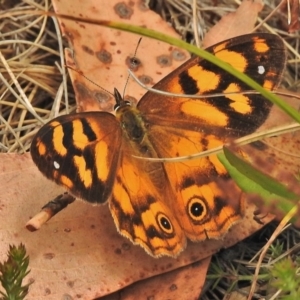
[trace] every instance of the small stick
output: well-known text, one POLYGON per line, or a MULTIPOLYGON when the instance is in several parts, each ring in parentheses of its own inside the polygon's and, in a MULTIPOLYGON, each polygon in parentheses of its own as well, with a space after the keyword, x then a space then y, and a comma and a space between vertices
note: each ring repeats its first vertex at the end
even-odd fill
POLYGON ((75 197, 66 192, 66 193, 60 195, 46 204, 46 205, 41 208, 43 209, 27 222, 26 227, 28 230, 32 232, 37 230, 41 228, 41 226, 49 220, 55 215, 62 210, 75 201, 75 197))

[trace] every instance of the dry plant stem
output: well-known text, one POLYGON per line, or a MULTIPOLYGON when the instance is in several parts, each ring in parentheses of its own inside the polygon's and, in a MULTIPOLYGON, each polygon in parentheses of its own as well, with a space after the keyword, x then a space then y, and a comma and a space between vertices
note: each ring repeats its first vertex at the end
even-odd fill
MULTIPOLYGON (((57 19, 58 18, 52 17, 54 24, 56 30, 58 43, 60 56, 60 70, 62 75, 62 79, 63 81, 61 86, 59 88, 63 90, 64 94, 65 105, 66 109, 66 113, 69 114, 69 103, 68 99, 67 80, 67 76, 65 64, 65 59, 64 50, 61 33, 57 19)), ((60 101, 56 104, 54 112, 54 116, 58 116, 59 111, 60 101)), ((56 96, 56 99, 61 99, 62 95, 63 94, 58 94, 63 92, 59 90, 56 96)))
POLYGON ((269 300, 273 300, 278 299, 279 294, 280 296, 281 290, 279 290, 270 298, 269 299, 269 300))
POLYGON ((259 259, 257 263, 253 280, 249 294, 247 300, 251 300, 254 294, 255 290, 256 283, 258 278, 260 268, 264 257, 269 248, 274 241, 282 231, 283 229, 291 219, 292 218, 297 214, 298 210, 298 206, 294 206, 290 211, 282 220, 272 235, 269 240, 265 245, 260 255, 259 259))
POLYGON ((11 87, 11 86, 0 73, 0 78, 6 85, 10 90, 12 94, 14 94, 17 99, 19 99, 22 104, 26 107, 28 111, 34 115, 38 120, 42 122, 42 120, 35 112, 31 104, 23 90, 19 84, 18 80, 17 79, 12 71, 9 66, 6 60, 0 51, 0 60, 10 76, 12 80, 12 81, 18 90, 19 91, 19 95, 15 93, 15 92, 11 87))
MULTIPOLYGON (((14 137, 15 138, 15 142, 14 144, 15 146, 19 146, 24 152, 25 150, 25 149, 23 145, 19 139, 19 137, 17 133, 16 133, 14 129, 10 124, 11 123, 10 120, 5 120, 0 114, 0 118, 1 122, 5 125, 4 131, 6 131, 6 130, 11 133, 14 137)), ((11 152, 11 148, 6 150, 8 151, 6 152, 11 152)))
POLYGON ((192 16, 193 22, 194 36, 197 47, 201 48, 200 47, 201 43, 199 38, 199 34, 197 18, 197 1, 195 0, 193 0, 192 7, 193 18, 192 16))
MULTIPOLYGON (((56 94, 52 108, 51 112, 49 116, 49 120, 50 119, 57 117, 59 115, 61 99, 62 98, 65 91, 65 87, 64 82, 62 82, 59 87, 56 94)), ((66 107, 66 114, 68 114, 70 113, 67 105, 66 107)), ((63 77, 65 77, 64 75, 63 77)))
POLYGON ((271 11, 271 12, 265 19, 261 20, 259 24, 253 29, 253 33, 254 32, 264 24, 265 24, 267 20, 269 20, 272 16, 276 15, 275 14, 279 9, 286 1, 287 0, 282 0, 275 9, 271 11))
MULTIPOLYGON (((287 0, 287 7, 288 21, 289 26, 291 23, 291 11, 290 2, 291 1, 287 0)), ((281 2, 286 2, 284 0, 281 2)))

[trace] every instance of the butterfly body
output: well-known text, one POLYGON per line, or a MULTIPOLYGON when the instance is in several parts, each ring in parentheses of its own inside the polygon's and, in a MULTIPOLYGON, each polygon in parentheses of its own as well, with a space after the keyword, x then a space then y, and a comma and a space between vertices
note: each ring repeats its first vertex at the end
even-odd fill
MULTIPOLYGON (((226 170, 215 155, 199 159, 190 160, 187 156, 223 145, 230 140, 253 132, 264 122, 272 105, 260 95, 245 95, 237 93, 247 89, 243 83, 212 64, 197 58, 192 58, 157 84, 155 88, 175 93, 200 94, 205 95, 224 92, 232 93, 212 98, 196 99, 185 97, 163 96, 147 92, 135 108, 127 104, 115 89, 115 96, 117 105, 116 116, 106 112, 89 112, 57 117, 42 127, 33 140, 31 150, 33 160, 44 175, 65 187, 76 196, 92 203, 103 203, 107 201, 118 231, 134 243, 142 246, 151 256, 158 257, 163 255, 175 257, 185 248, 187 240, 198 241, 221 238, 233 224, 241 219, 244 213, 244 203, 241 192, 230 178, 226 170), (163 162, 146 160, 149 158, 172 158, 186 155, 187 160, 180 162, 163 162)), ((211 47, 209 51, 250 76, 268 89, 273 89, 278 85, 285 60, 285 51, 281 40, 269 34, 253 34, 232 39, 211 47)))

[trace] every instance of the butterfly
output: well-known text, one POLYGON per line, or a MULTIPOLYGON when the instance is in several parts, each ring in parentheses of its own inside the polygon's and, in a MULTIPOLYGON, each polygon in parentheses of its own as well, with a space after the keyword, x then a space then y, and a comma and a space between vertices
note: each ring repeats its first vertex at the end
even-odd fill
MULTIPOLYGON (((225 235, 231 226, 242 218, 244 213, 244 201, 241 193, 216 155, 191 160, 187 159, 180 162, 151 161, 147 158, 170 158, 187 156, 222 145, 227 142, 254 132, 266 119, 273 104, 258 94, 242 94, 241 92, 249 89, 247 85, 210 62, 194 56, 155 85, 155 89, 180 94, 219 95, 200 99, 166 96, 148 92, 142 97, 136 107, 125 101, 117 90, 114 91, 116 116, 107 112, 86 112, 60 116, 47 123, 39 130, 33 139, 31 147, 32 159, 42 173, 48 178, 67 189, 75 196, 92 203, 103 203, 107 202, 118 231, 134 243, 140 245, 151 255, 155 257, 165 256, 176 257, 186 246, 188 240, 200 242, 209 239, 219 239, 225 235), (231 191, 236 191, 233 197, 231 191)), ((246 74, 267 89, 272 90, 279 84, 286 60, 285 48, 281 39, 273 34, 257 33, 236 37, 219 43, 206 50, 246 74)))

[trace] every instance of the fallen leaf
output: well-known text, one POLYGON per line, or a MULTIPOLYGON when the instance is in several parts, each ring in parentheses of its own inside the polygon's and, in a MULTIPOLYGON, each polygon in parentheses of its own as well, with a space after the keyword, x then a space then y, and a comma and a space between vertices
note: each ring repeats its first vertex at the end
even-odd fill
POLYGON ((149 299, 155 298, 172 300, 183 299, 198 299, 203 287, 206 276, 206 270, 208 269, 210 262, 210 257, 190 265, 184 268, 178 269, 165 274, 156 276, 145 281, 138 282, 119 292, 119 300, 149 299))
MULTIPOLYGON (((128 75, 127 70, 131 67, 130 60, 134 55, 140 36, 131 33, 90 24, 62 19, 60 21, 62 31, 69 42, 72 51, 66 51, 67 65, 77 69, 96 83, 88 82, 81 74, 70 69, 71 76, 77 99, 78 111, 104 110, 112 112, 115 104, 114 98, 95 85, 95 83, 113 94, 114 87, 123 93, 128 75)), ((72 2, 72 6, 66 1, 52 1, 57 13, 99 20, 112 20, 153 29, 175 37, 180 38, 173 29, 155 13, 147 8, 139 1, 132 1, 128 3, 117 1, 81 1, 77 0, 72 2), (127 17, 119 14, 127 11, 127 17), (73 10, 78 7, 78 11, 73 10)), ((135 75, 144 83, 151 87, 190 57, 186 51, 174 47, 162 42, 147 38, 143 38, 139 46, 135 57, 138 62, 134 71, 135 75)), ((125 94, 133 102, 137 102, 147 91, 131 79, 126 87, 125 94)))
POLYGON ((205 36, 202 44, 204 48, 208 47, 215 44, 216 42, 228 39, 233 37, 250 33, 253 31, 255 24, 257 20, 258 14, 263 8, 263 1, 259 0, 254 1, 244 0, 235 12, 230 13, 223 16, 221 20, 213 27, 209 31, 205 36))
MULTIPOLYGON (((94 206, 78 200, 48 222, 38 231, 32 233, 25 229, 25 224, 37 211, 42 206, 51 199, 64 191, 42 176, 34 165, 29 155, 9 154, 2 154, 0 162, 0 179, 2 184, 0 188, 0 241, 0 262, 5 259, 9 244, 15 244, 24 243, 30 257, 30 273, 27 279, 35 282, 30 286, 29 295, 30 299, 60 299, 65 295, 75 298, 79 296, 83 299, 91 299, 113 293, 135 282, 161 274, 165 273, 208 257, 223 248, 228 248, 257 230, 262 226, 252 219, 256 207, 248 206, 245 218, 239 223, 231 228, 223 240, 212 240, 201 243, 189 243, 186 250, 176 259, 168 258, 153 259, 141 248, 132 244, 118 233, 116 229, 107 206, 94 206)), ((267 222, 271 219, 267 217, 262 221, 267 222)))

